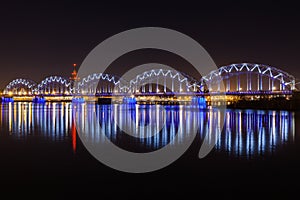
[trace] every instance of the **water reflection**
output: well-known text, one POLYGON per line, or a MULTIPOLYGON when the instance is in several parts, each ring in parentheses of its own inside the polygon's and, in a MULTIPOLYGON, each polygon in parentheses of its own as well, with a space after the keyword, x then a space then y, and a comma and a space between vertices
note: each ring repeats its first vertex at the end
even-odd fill
POLYGON ((75 109, 80 132, 87 133, 81 136, 87 141, 93 141, 93 143, 99 143, 104 142, 106 137, 113 142, 124 149, 136 152, 147 152, 161 148, 169 143, 174 144, 179 144, 186 140, 190 139, 192 132, 197 132, 201 118, 198 117, 205 112, 185 106, 172 106, 150 105, 106 105, 80 104, 75 109), (178 132, 179 137, 175 137, 178 132))
POLYGON ((72 125, 72 107, 70 103, 56 103, 42 104, 28 103, 14 102, 16 103, 1 104, 1 115, 0 130, 5 133, 6 130, 8 130, 10 135, 14 136, 15 138, 22 139, 27 137, 31 135, 38 136, 43 136, 43 138, 50 139, 54 141, 60 140, 64 140, 65 137, 68 137, 69 132, 72 125))
POLYGON ((293 112, 283 111, 270 111, 240 110, 232 111, 228 110, 226 114, 226 121, 223 133, 217 143, 216 149, 220 151, 225 151, 229 154, 237 156, 244 156, 263 155, 266 153, 273 153, 276 148, 277 147, 287 143, 293 143, 295 139, 295 118, 293 112))
POLYGON ((125 149, 136 152, 146 152, 155 150, 161 148, 167 144, 179 144, 189 137, 192 131, 198 130, 197 141, 202 142, 205 136, 208 136, 208 142, 214 142, 212 138, 221 132, 220 137, 216 144, 215 149, 220 152, 226 152, 229 156, 250 158, 254 156, 272 153, 279 147, 285 144, 293 143, 295 139, 295 117, 293 112, 281 111, 239 110, 227 110, 224 117, 218 110, 200 110, 194 107, 179 105, 181 106, 139 105, 130 106, 128 105, 104 105, 84 104, 58 103, 37 104, 31 103, 14 103, 0 104, 0 134, 8 133, 13 137, 17 139, 23 139, 30 136, 38 137, 55 142, 68 139, 72 139, 72 148, 76 152, 76 130, 74 118, 73 117, 75 113, 79 118, 79 128, 85 133, 84 137, 96 143, 100 143, 104 141, 108 138, 117 145, 125 149), (225 119, 223 131, 220 122, 225 119), (125 134, 122 130, 130 131, 131 135, 125 134), (180 137, 175 137, 178 132, 180 137), (105 133, 105 135, 101 134, 101 131, 105 133), (97 121, 96 125, 93 120, 97 121))

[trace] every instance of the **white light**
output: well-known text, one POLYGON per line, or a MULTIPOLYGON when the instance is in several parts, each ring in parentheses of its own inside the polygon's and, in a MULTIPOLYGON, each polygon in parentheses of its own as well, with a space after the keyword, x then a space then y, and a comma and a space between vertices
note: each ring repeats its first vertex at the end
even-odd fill
POLYGON ((276 87, 275 86, 271 89, 276 90, 276 87))

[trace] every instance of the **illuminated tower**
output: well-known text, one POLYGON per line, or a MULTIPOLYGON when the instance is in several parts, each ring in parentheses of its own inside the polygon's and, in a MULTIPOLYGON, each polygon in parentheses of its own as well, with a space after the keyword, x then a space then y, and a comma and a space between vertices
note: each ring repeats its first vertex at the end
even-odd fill
POLYGON ((77 64, 73 64, 73 68, 74 67, 72 74, 71 72, 71 77, 69 78, 71 83, 70 91, 69 92, 74 94, 75 93, 76 93, 75 89, 74 91, 75 81, 78 81, 80 78, 78 76, 76 69, 77 64))
POLYGON ((79 80, 79 76, 78 78, 76 68, 77 64, 73 64, 73 66, 74 68, 72 73, 71 74, 70 80, 74 82, 74 81, 79 80))

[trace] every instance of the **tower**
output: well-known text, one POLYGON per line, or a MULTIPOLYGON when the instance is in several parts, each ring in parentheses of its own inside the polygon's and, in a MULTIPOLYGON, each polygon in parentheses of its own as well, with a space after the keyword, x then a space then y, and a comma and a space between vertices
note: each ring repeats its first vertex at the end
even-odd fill
POLYGON ((76 69, 77 64, 73 64, 74 69, 73 70, 70 77, 69 77, 71 84, 69 93, 72 94, 76 93, 75 88, 75 81, 78 81, 80 78, 78 76, 76 69))
POLYGON ((76 68, 77 64, 73 64, 73 68, 74 67, 72 74, 71 72, 71 77, 69 79, 74 82, 74 81, 79 80, 79 76, 78 78, 76 68))

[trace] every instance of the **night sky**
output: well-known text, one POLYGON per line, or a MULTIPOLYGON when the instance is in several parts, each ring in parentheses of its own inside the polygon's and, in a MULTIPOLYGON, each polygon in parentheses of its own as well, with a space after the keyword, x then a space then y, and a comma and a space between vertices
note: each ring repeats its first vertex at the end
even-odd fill
MULTIPOLYGON (((198 41, 210 54, 218 66, 243 62, 263 63, 283 69, 300 79, 299 61, 300 31, 300 13, 297 5, 285 2, 284 4, 270 1, 263 3, 239 3, 232 1, 202 3, 194 4, 183 1, 166 3, 149 1, 114 3, 105 3, 101 1, 60 1, 14 2, 6 1, 0 5, 0 64, 1 68, 0 79, 0 85, 1 89, 14 78, 29 78, 38 82, 46 76, 57 75, 69 76, 72 70, 72 63, 80 64, 91 50, 106 38, 125 30, 139 27, 152 26, 170 28, 184 33, 198 41)), ((117 68, 122 68, 122 62, 118 62, 117 68)), ((129 58, 134 60, 134 55, 129 58)))

